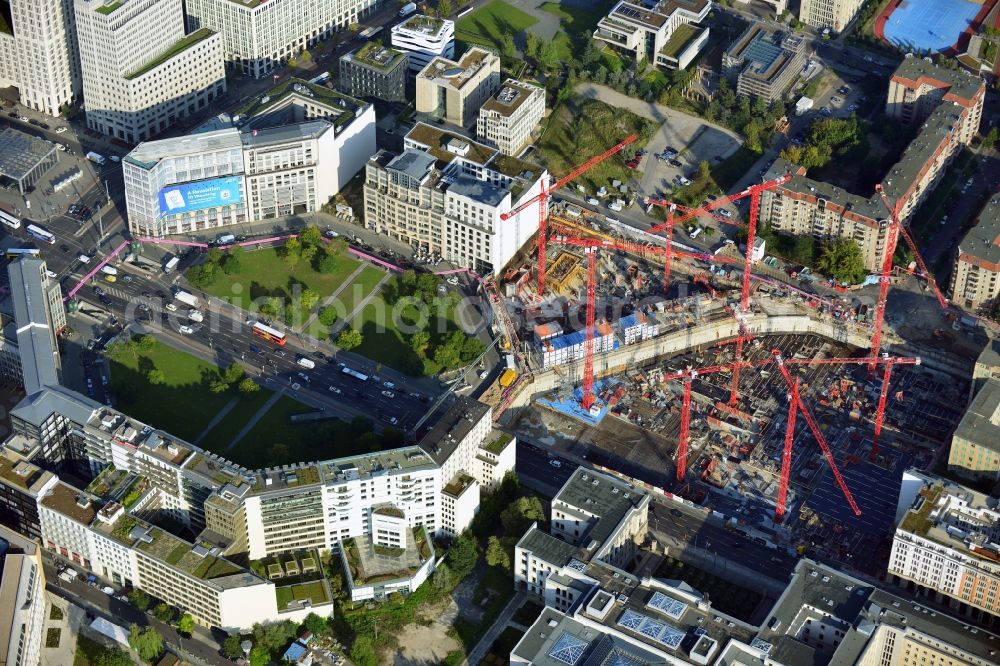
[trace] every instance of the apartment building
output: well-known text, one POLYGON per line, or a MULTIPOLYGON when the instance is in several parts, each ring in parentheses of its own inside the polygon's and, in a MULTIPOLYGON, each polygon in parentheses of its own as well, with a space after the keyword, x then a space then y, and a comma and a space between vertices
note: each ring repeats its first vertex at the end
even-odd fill
POLYGON ((0 658, 6 666, 33 666, 41 662, 41 649, 43 645, 43 629, 47 616, 46 582, 40 548, 36 542, 0 525, 0 658))
POLYGON ((421 14, 416 14, 391 28, 391 47, 408 53, 409 69, 410 73, 415 75, 425 68, 434 58, 441 57, 450 59, 454 57, 455 40, 454 36, 455 26, 454 22, 421 14))
POLYGON ((865 0, 800 0, 798 17, 801 22, 812 27, 821 29, 828 28, 834 32, 842 32, 859 12, 865 0))
POLYGON ((618 570, 624 569, 636 555, 638 548, 646 539, 648 528, 648 510, 650 499, 648 492, 614 477, 578 467, 551 501, 550 534, 532 526, 515 546, 514 569, 514 584, 531 596, 544 599, 546 605, 564 610, 576 602, 586 589, 580 585, 592 563, 618 570))
POLYGON ((62 368, 57 339, 60 332, 66 328, 66 316, 60 285, 49 277, 45 262, 39 258, 23 257, 9 263, 7 268, 13 306, 17 328, 17 343, 22 368, 21 377, 26 393, 32 394, 47 384, 60 382, 62 375, 62 368))
MULTIPOLYGON (((921 122, 921 130, 883 180, 882 185, 890 201, 902 202, 898 219, 905 223, 936 185, 961 147, 968 144, 977 129, 985 95, 985 84, 980 80, 962 73, 943 69, 923 60, 907 56, 894 74, 886 112, 896 113, 902 122, 921 122), (908 98, 901 92, 920 81, 916 90, 924 91, 919 98, 908 98), (927 81, 933 81, 941 102, 934 107, 927 81)), ((861 250, 867 271, 880 271, 888 221, 888 212, 877 192, 865 198, 835 186, 805 177, 805 169, 778 158, 763 178, 767 180, 789 173, 795 176, 783 186, 761 194, 760 220, 780 232, 795 235, 810 234, 819 240, 841 237, 853 239, 861 250)))
POLYGON ((389 102, 406 102, 406 82, 409 63, 409 56, 406 52, 384 46, 377 42, 369 42, 358 50, 341 56, 339 63, 339 77, 340 89, 347 94, 359 98, 374 98, 389 102))
POLYGON ((513 473, 516 454, 516 438, 512 435, 502 431, 492 430, 478 449, 475 461, 475 477, 484 489, 494 489, 499 486, 508 473, 513 473))
POLYGON ((15 451, 23 443, 14 441, 0 449, 0 524, 32 539, 38 539, 41 534, 41 525, 37 505, 37 498, 58 480, 54 474, 42 469, 21 457, 15 451))
MULTIPOLYGON (((586 335, 584 330, 573 331, 553 336, 539 335, 537 329, 535 339, 543 368, 549 368, 573 362, 580 362, 584 359, 586 335)), ((617 349, 619 345, 614 329, 605 319, 595 323, 593 334, 593 350, 595 354, 604 353, 617 349)))
POLYGON ((545 91, 539 87, 512 79, 507 79, 496 93, 480 107, 475 133, 480 140, 488 145, 497 147, 504 155, 517 156, 530 142, 545 113, 545 91))
POLYGON ((55 117, 80 97, 81 89, 79 55, 76 42, 74 9, 71 0, 10 0, 6 5, 10 12, 0 22, 0 86, 18 88, 19 101, 24 106, 55 117))
POLYGON ((375 115, 373 105, 302 80, 290 80, 244 107, 225 128, 140 144, 122 160, 129 224, 133 234, 158 237, 316 211, 331 199, 363 166, 375 149, 375 115))
POLYGON ((1000 216, 1000 194, 994 194, 980 212, 974 226, 967 232, 959 244, 952 275, 950 288, 953 301, 972 311, 995 306, 1000 295, 1000 216))
POLYGON ((778 26, 759 22, 752 22, 743 33, 723 54, 722 66, 726 77, 733 83, 738 94, 753 97, 761 97, 770 102, 780 101, 795 82, 803 69, 807 54, 804 37, 778 26))
POLYGON ((948 469, 970 479, 1000 479, 1000 416, 1000 380, 991 377, 982 382, 953 434, 948 459, 948 469))
POLYGON ((713 607, 709 598, 683 581, 634 576, 599 564, 581 565, 570 578, 552 572, 545 581, 554 591, 567 582, 576 594, 573 603, 548 602, 511 652, 509 662, 515 666, 574 664, 612 664, 727 666, 741 664, 771 664, 775 666, 883 665, 898 666, 921 664, 985 666, 995 662, 997 635, 964 625, 961 620, 916 604, 812 560, 799 560, 789 584, 758 626, 735 618, 713 607))
POLYGON ((693 25, 706 19, 713 4, 707 0, 660 0, 649 3, 634 3, 623 0, 613 7, 608 16, 600 20, 592 38, 611 45, 617 51, 637 62, 644 60, 651 64, 672 69, 685 69, 707 43, 710 29, 693 25))
POLYGON ((403 242, 420 246, 426 251, 485 275, 501 269, 537 230, 537 204, 531 205, 514 218, 501 221, 501 215, 536 196, 547 173, 539 166, 508 156, 457 133, 423 123, 419 123, 404 137, 404 151, 397 155, 384 150, 378 152, 368 161, 365 184, 365 216, 369 227, 403 242))
POLYGON ((473 47, 456 62, 444 57, 433 58, 416 76, 416 110, 420 113, 427 113, 460 127, 470 126, 474 121, 479 110, 500 87, 500 59, 496 54, 478 47, 473 47))
POLYGON ((191 31, 207 28, 222 35, 226 65, 240 74, 258 78, 268 75, 278 66, 307 49, 369 16, 381 4, 374 0, 186 0, 187 25, 191 31))
POLYGON ((1000 627, 1000 512, 994 499, 945 479, 911 468, 904 473, 897 509, 897 524, 887 571, 893 581, 941 603, 946 603, 957 615, 970 617, 988 626, 1000 627))
POLYGON ((134 145, 151 138, 179 121, 203 110, 226 92, 222 35, 203 28, 187 34, 185 30, 182 0, 75 0, 75 21, 81 61, 82 85, 88 128, 134 145))

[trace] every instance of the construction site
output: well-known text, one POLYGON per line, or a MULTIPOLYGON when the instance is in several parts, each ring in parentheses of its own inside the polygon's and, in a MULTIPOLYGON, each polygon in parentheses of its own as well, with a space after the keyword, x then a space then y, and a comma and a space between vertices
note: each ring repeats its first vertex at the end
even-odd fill
MULTIPOLYGON (((858 316, 870 308, 847 294, 826 298, 756 274, 754 231, 760 191, 785 180, 758 185, 694 211, 663 202, 646 202, 667 207, 667 221, 646 233, 603 218, 552 207, 540 222, 538 246, 528 247, 488 289, 507 349, 516 354, 520 375, 495 408, 507 423, 520 439, 637 480, 658 491, 677 495, 722 515, 728 527, 771 547, 809 551, 873 573, 885 568, 903 469, 913 466, 931 470, 946 450, 969 397, 970 363, 940 350, 913 346, 883 327, 896 239, 902 236, 915 248, 886 199, 891 229, 875 317, 858 316), (672 240, 673 227, 702 216, 739 224, 712 211, 720 205, 746 196, 750 201, 746 248, 724 243, 710 254, 672 240)), ((949 307, 921 260, 918 273, 943 308, 949 307)))

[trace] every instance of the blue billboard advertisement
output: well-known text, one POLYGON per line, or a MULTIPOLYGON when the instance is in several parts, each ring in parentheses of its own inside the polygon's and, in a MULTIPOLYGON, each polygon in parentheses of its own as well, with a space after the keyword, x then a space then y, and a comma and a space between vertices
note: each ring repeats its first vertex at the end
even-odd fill
POLYGON ((159 193, 159 206, 162 215, 175 215, 207 208, 227 206, 242 203, 241 182, 242 178, 238 176, 227 177, 174 185, 161 189, 159 193))

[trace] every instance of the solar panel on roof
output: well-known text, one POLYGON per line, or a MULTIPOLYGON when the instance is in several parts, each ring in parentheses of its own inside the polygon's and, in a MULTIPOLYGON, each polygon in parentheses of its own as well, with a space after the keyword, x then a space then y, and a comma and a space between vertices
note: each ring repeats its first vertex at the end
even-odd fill
POLYGON ((571 634, 563 633, 557 640, 548 653, 549 656, 563 663, 574 666, 581 657, 587 645, 585 641, 571 634))

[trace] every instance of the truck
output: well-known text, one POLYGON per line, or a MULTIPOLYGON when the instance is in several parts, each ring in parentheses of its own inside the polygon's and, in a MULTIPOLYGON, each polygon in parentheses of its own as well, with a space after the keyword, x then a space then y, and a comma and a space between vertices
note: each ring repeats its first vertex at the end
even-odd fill
POLYGON ((232 234, 221 234, 216 237, 216 245, 226 245, 236 242, 236 237, 232 234))
POLYGON ((191 294, 182 290, 176 290, 173 298, 193 308, 197 308, 199 302, 198 298, 191 294))
POLYGON ((304 356, 299 356, 296 360, 297 364, 304 368, 309 369, 315 369, 315 362, 312 360, 304 356))
POLYGON ((383 27, 381 26, 374 27, 369 27, 361 31, 358 35, 358 39, 364 40, 368 40, 382 32, 383 27))
POLYGON ((413 2, 409 2, 400 9, 399 14, 400 17, 404 17, 408 16, 413 13, 417 10, 417 5, 413 2))
POLYGON ((176 256, 172 256, 163 266, 163 271, 165 274, 169 274, 178 266, 180 259, 176 256))
POLYGON ((118 274, 117 269, 110 265, 106 264, 101 267, 100 271, 107 275, 117 276, 118 274))
POLYGON ((188 311, 188 316, 189 320, 196 322, 201 322, 205 319, 203 315, 198 309, 192 309, 188 311))
POLYGON ((106 163, 106 159, 101 155, 93 151, 89 151, 86 155, 87 159, 97 164, 102 166, 106 163))
POLYGON ((76 575, 72 569, 67 568, 59 573, 59 579, 67 583, 71 583, 76 581, 76 575))

